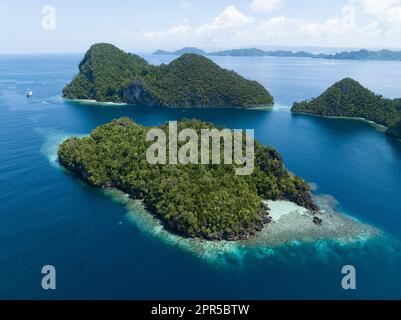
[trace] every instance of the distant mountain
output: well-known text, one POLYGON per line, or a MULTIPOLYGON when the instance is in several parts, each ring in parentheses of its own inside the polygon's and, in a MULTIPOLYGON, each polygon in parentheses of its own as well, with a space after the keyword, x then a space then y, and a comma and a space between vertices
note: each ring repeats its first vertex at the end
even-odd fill
POLYGON ((207 53, 207 55, 214 56, 266 56, 266 51, 264 51, 260 49, 255 48, 251 48, 249 49, 237 49, 221 51, 207 53))
POLYGON ((399 51, 384 50, 376 51, 370 51, 365 49, 361 49, 363 50, 356 51, 336 53, 336 54, 325 55, 325 58, 330 59, 338 59, 359 60, 401 60, 401 52, 399 51))
POLYGON ((110 44, 95 44, 89 49, 79 66, 79 74, 63 89, 63 97, 71 99, 89 99, 101 102, 122 102, 142 105, 172 107, 236 107, 240 108, 270 106, 273 104, 273 98, 265 88, 257 82, 248 80, 236 73, 222 68, 206 57, 195 54, 184 54, 167 65, 152 66, 139 56, 127 53, 110 44))
POLYGON ((303 51, 275 50, 268 50, 268 51, 255 48, 234 49, 221 51, 207 52, 198 48, 193 48, 191 47, 171 52, 162 50, 158 50, 153 54, 162 55, 181 55, 187 53, 193 53, 210 56, 232 56, 239 57, 243 56, 250 57, 260 57, 264 56, 281 57, 317 58, 322 59, 353 60, 372 60, 401 61, 401 51, 382 50, 378 51, 371 51, 364 49, 357 51, 346 51, 333 54, 320 53, 316 54, 303 51))
POLYGON ((179 50, 174 51, 170 51, 158 50, 153 53, 156 55, 176 55, 191 54, 206 55, 206 52, 203 50, 198 48, 192 47, 186 47, 179 50))
POLYGON ((401 138, 401 99, 388 99, 376 94, 364 87, 358 82, 350 78, 346 78, 334 84, 318 97, 309 101, 300 102, 293 103, 292 112, 298 112, 324 116, 333 116, 354 117, 363 118, 388 127, 387 133, 401 138))

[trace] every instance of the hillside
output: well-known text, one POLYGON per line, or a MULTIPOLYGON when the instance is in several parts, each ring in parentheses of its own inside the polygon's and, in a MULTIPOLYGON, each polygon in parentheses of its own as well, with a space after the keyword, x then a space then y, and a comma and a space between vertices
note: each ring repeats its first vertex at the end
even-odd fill
POLYGON ((248 80, 234 72, 223 69, 207 58, 196 54, 185 54, 169 64, 158 67, 149 64, 139 56, 127 53, 109 44, 98 44, 91 47, 79 66, 79 74, 63 89, 63 97, 71 99, 90 99, 102 102, 121 102, 153 106, 155 105, 169 107, 237 107, 241 108, 252 107, 269 106, 273 104, 273 98, 265 88, 255 81, 248 80))
POLYGON ((387 131, 387 134, 392 135, 396 137, 401 139, 401 121, 399 121, 389 127, 387 131))
MULTIPOLYGON (((128 118, 122 118, 96 128, 89 137, 68 139, 59 148, 58 152, 60 163, 90 184, 97 187, 113 187, 123 191, 135 198, 143 200, 147 209, 166 223, 169 229, 188 237, 197 237, 218 240, 224 239, 229 240, 246 239, 257 231, 262 229, 264 224, 270 221, 267 209, 263 204, 262 199, 284 199, 292 201, 313 211, 319 209, 312 201, 309 186, 303 180, 290 173, 285 167, 280 156, 276 150, 255 143, 255 167, 252 174, 247 176, 237 176, 234 169, 235 165, 156 164, 151 166, 146 159, 146 151, 151 143, 146 141, 146 135, 149 129, 135 123, 128 118)), ((178 131, 189 127, 200 134, 201 129, 215 128, 212 124, 194 120, 183 120, 178 123, 178 131)), ((168 134, 168 124, 158 127, 168 134)))
POLYGON ((353 79, 347 78, 334 84, 318 97, 310 101, 306 101, 294 104, 292 108, 292 112, 304 112, 318 115, 327 116, 361 117, 385 126, 391 125, 401 117, 401 105, 400 100, 393 100, 384 98, 372 92, 353 79))
POLYGON ((334 84, 318 97, 309 101, 300 102, 293 103, 292 112, 298 112, 307 113, 324 116, 333 116, 354 117, 363 118, 374 122, 389 128, 388 132, 397 135, 399 127, 393 125, 401 120, 401 99, 388 99, 376 94, 364 87, 358 82, 350 78, 346 78, 334 84))

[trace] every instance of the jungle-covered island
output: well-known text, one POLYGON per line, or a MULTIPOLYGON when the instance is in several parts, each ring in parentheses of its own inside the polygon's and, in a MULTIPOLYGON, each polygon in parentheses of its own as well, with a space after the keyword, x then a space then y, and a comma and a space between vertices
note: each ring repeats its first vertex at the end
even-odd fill
POLYGON ((319 59, 340 60, 358 60, 397 61, 401 61, 401 51, 394 51, 385 49, 377 51, 363 49, 356 51, 345 51, 334 53, 314 53, 303 51, 277 50, 264 50, 256 48, 252 48, 232 49, 219 51, 207 52, 201 49, 192 47, 187 47, 174 51, 157 50, 152 54, 159 55, 181 55, 187 53, 195 53, 208 56, 220 56, 243 57, 282 57, 305 58, 319 59))
POLYGON ((137 55, 127 53, 110 44, 101 43, 92 46, 86 54, 79 66, 79 74, 63 89, 63 97, 70 99, 80 99, 95 100, 99 102, 110 102, 152 106, 177 107, 229 107, 244 108, 273 106, 273 97, 259 82, 247 80, 233 71, 223 69, 206 57, 188 52, 167 65, 153 66, 137 55))
POLYGON ((387 128, 386 133, 401 138, 401 99, 388 99, 376 94, 364 87, 358 82, 350 78, 346 78, 333 85, 318 97, 308 101, 293 103, 292 112, 305 113, 322 116, 333 117, 349 117, 362 118, 374 122, 387 128))
MULTIPOLYGON (((115 188, 128 194, 135 199, 143 200, 145 208, 164 223, 167 229, 186 237, 213 240, 240 240, 247 239, 263 229, 264 225, 270 222, 269 209, 266 204, 266 200, 286 200, 308 209, 313 214, 320 209, 312 199, 309 185, 286 169, 280 155, 274 148, 266 147, 255 141, 255 157, 253 174, 246 176, 235 175, 236 164, 231 165, 161 164, 149 164, 146 158, 146 151, 152 143, 146 141, 146 135, 150 128, 135 123, 128 118, 124 117, 98 127, 88 137, 67 139, 58 149, 59 162, 66 168, 91 185, 100 188, 115 188)), ((189 127, 200 134, 200 129, 215 128, 212 124, 196 120, 183 120, 178 123, 178 131, 189 127)), ((157 127, 164 131, 168 137, 168 123, 157 127)), ((186 143, 177 143, 181 147, 186 143)), ((312 214, 309 221, 312 225, 312 214)))

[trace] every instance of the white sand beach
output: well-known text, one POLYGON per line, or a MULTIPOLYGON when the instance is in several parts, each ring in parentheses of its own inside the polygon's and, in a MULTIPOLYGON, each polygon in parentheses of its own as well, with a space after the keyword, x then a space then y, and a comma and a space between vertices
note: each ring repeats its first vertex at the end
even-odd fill
POLYGON ((273 220, 273 222, 277 222, 284 216, 289 214, 293 212, 297 212, 301 215, 309 214, 308 213, 309 210, 294 203, 289 201, 277 200, 279 201, 274 201, 268 200, 270 201, 264 201, 268 206, 270 210, 269 214, 273 220))
POLYGON ((289 201, 265 201, 270 210, 269 213, 272 218, 272 222, 265 227, 255 238, 250 240, 250 242, 262 243, 274 246, 283 243, 287 243, 293 241, 306 241, 333 240, 346 243, 363 240, 380 234, 379 230, 369 225, 363 223, 343 213, 336 210, 336 201, 332 196, 326 195, 313 196, 315 201, 322 209, 317 213, 310 212, 309 210, 289 201), (322 221, 321 225, 316 225, 313 221, 314 217, 319 217, 322 221))

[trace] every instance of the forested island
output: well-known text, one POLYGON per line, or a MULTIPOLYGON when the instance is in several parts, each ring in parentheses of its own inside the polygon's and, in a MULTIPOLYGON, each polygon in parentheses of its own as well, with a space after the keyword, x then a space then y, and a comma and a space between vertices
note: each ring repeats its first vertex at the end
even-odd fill
POLYGON ((156 55, 177 55, 190 54, 207 55, 207 52, 201 49, 194 47, 184 47, 184 48, 171 52, 163 50, 157 50, 153 53, 156 55))
POLYGON ((387 134, 392 135, 400 139, 401 139, 401 121, 398 121, 389 127, 386 132, 387 134))
POLYGON ((264 50, 256 48, 233 49, 220 51, 208 52, 198 48, 188 47, 175 51, 158 50, 153 53, 157 55, 180 55, 186 53, 195 53, 207 56, 213 56, 258 57, 268 56, 273 57, 286 57, 309 58, 323 59, 344 60, 371 60, 394 61, 401 61, 401 51, 384 50, 374 51, 363 49, 356 51, 345 51, 331 54, 323 53, 319 53, 317 54, 304 51, 276 50, 264 50))
MULTIPOLYGON (((146 158, 146 152, 151 143, 146 141, 146 135, 150 128, 135 123, 128 118, 124 117, 98 127, 88 137, 67 139, 59 148, 58 155, 61 164, 91 185, 101 188, 116 188, 128 194, 133 198, 143 200, 146 209, 164 222, 168 229, 186 237, 199 238, 214 240, 232 240, 247 239, 262 229, 265 224, 270 222, 269 211, 263 200, 286 200, 291 201, 314 212, 320 209, 312 200, 309 185, 286 169, 278 152, 270 147, 266 147, 255 141, 255 167, 252 174, 247 176, 239 176, 235 174, 235 165, 149 164, 146 158)), ((178 123, 178 131, 189 127, 199 133, 201 129, 215 128, 212 124, 195 120, 183 120, 178 123)), ((167 134, 168 124, 157 127, 167 134)), ((179 143, 180 147, 185 143, 179 143)))
POLYGON ((293 103, 292 112, 297 112, 306 113, 323 116, 331 116, 350 117, 363 118, 367 120, 372 121, 388 128, 386 133, 401 138, 401 99, 388 99, 376 94, 364 87, 358 82, 350 78, 346 78, 333 85, 318 97, 308 101, 293 103))
POLYGON ((240 108, 273 106, 273 98, 265 88, 257 82, 248 80, 234 72, 222 68, 204 56, 188 53, 181 56, 167 65, 155 66, 149 64, 142 58, 136 55, 125 52, 110 44, 95 44, 88 51, 79 66, 79 74, 63 89, 63 97, 70 99, 87 99, 102 102, 110 102, 170 107, 236 107, 240 108))

